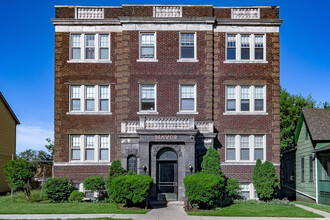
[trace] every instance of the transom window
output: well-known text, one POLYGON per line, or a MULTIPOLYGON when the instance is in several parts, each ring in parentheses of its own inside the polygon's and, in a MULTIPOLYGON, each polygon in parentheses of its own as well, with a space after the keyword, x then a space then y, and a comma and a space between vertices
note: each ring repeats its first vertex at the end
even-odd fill
POLYGON ((156 85, 154 84, 152 85, 140 85, 140 111, 155 112, 156 110, 156 85))
POLYGON ((251 113, 266 112, 265 100, 266 86, 249 86, 229 85, 227 86, 226 87, 226 112, 229 113, 251 113))
POLYGON ((83 61, 100 60, 109 61, 110 59, 110 34, 72 34, 71 37, 71 41, 70 60, 83 61))
POLYGON ((265 44, 266 43, 265 39, 265 35, 247 34, 227 34, 226 51, 226 60, 249 61, 265 61, 265 55, 266 51, 265 44))
POLYGON ((180 33, 180 59, 196 59, 196 52, 195 37, 195 33, 180 33))
POLYGON ((70 135, 70 150, 71 148, 70 155, 70 160, 73 161, 89 161, 93 162, 100 161, 109 161, 110 159, 110 144, 109 135, 105 135, 103 134, 101 135, 70 135))
POLYGON ((110 85, 70 85, 70 113, 85 113, 106 112, 110 112, 110 85))
POLYGON ((195 112, 196 110, 196 85, 180 85, 180 112, 190 111, 191 112, 195 112))
POLYGON ((140 59, 156 59, 156 40, 155 33, 140 33, 140 59))
POLYGON ((266 150, 266 136, 264 135, 226 135, 226 161, 255 161, 258 159, 265 160, 266 150))

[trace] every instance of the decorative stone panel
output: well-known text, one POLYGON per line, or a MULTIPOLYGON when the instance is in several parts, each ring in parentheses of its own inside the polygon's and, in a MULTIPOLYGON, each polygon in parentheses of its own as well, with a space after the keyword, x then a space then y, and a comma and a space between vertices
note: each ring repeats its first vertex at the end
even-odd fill
POLYGON ((259 8, 233 8, 231 12, 231 18, 234 19, 260 19, 260 13, 259 8))
POLYGON ((155 6, 154 9, 154 17, 182 17, 182 7, 178 6, 155 6))
POLYGON ((79 19, 103 19, 104 17, 104 9, 102 8, 77 8, 76 11, 76 18, 79 19))

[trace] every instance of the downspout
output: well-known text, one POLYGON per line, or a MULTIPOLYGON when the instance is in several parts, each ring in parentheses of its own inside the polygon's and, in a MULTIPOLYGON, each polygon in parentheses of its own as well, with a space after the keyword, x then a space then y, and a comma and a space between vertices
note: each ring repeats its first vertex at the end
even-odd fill
POLYGON ((316 188, 316 202, 317 204, 319 203, 318 199, 319 201, 318 188, 318 164, 317 160, 318 160, 316 153, 315 155, 315 168, 316 172, 315 170, 316 174, 316 182, 315 180, 316 188))

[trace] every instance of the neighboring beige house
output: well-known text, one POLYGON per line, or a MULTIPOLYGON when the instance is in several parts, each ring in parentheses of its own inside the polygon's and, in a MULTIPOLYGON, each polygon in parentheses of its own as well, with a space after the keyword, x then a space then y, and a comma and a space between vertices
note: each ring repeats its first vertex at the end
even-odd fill
POLYGON ((16 153, 16 125, 20 123, 16 116, 5 99, 1 92, 0 93, 0 193, 4 192, 9 190, 8 185, 5 181, 4 174, 2 168, 3 165, 12 159, 13 155, 14 157, 16 153))

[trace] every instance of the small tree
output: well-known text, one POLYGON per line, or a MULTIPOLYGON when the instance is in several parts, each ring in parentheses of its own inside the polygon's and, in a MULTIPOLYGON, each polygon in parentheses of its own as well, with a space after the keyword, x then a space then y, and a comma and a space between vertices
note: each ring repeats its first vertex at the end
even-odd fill
POLYGON ((114 160, 111 164, 109 171, 109 173, 106 184, 107 186, 107 188, 109 188, 111 184, 112 179, 120 176, 126 173, 125 172, 125 171, 122 166, 120 160, 114 160))
POLYGON ((235 199, 239 197, 239 190, 241 189, 240 186, 240 185, 237 179, 235 178, 228 178, 226 184, 225 191, 227 195, 228 196, 232 199, 235 199))
POLYGON ((36 171, 36 167, 33 164, 26 160, 22 159, 16 159, 10 161, 3 166, 3 169, 6 176, 6 180, 8 183, 9 187, 16 191, 17 190, 23 190, 28 201, 30 200, 31 188, 31 178, 35 175, 36 171))
POLYGON ((46 198, 51 200, 55 202, 58 201, 67 201, 72 191, 72 187, 70 183, 67 178, 52 178, 54 179, 50 179, 45 183, 44 188, 44 190, 46 198))
POLYGON ((268 161, 260 165, 261 161, 260 160, 259 165, 257 161, 257 163, 254 170, 253 177, 253 183, 259 198, 260 199, 265 201, 268 200, 272 199, 276 194, 279 186, 279 179, 277 175, 276 176, 276 171, 272 163, 268 161))
POLYGON ((100 195, 100 191, 105 190, 105 183, 104 179, 100 176, 96 176, 94 177, 89 177, 84 180, 83 183, 85 189, 88 190, 94 191, 98 192, 98 195, 100 195))
POLYGON ((202 169, 202 173, 203 172, 210 174, 222 175, 220 165, 220 157, 219 153, 216 149, 210 148, 207 151, 206 155, 203 157, 203 161, 201 165, 202 169))

